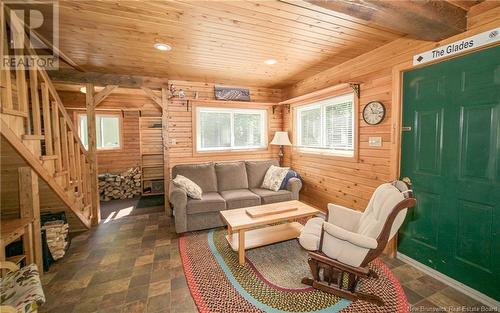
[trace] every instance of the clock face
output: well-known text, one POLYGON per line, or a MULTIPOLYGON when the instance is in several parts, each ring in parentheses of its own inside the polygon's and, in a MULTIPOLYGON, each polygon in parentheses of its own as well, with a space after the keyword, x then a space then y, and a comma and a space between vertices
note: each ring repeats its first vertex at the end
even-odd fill
POLYGON ((380 102, 376 101, 371 101, 373 102, 368 103, 363 110, 363 118, 366 123, 371 125, 375 125, 380 123, 383 119, 385 115, 385 109, 384 105, 380 102))

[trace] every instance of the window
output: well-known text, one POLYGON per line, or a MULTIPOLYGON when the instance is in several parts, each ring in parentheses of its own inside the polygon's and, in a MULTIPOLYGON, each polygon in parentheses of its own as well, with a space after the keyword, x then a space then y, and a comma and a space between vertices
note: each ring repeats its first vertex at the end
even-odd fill
POLYGON ((245 109, 214 108, 202 107, 197 107, 196 111, 197 149, 199 151, 234 150, 241 149, 257 149, 267 147, 267 111, 262 109, 257 110, 245 109))
POLYGON ((345 95, 326 99, 307 105, 296 108, 296 144, 299 148, 312 149, 320 149, 324 151, 345 156, 354 156, 354 97, 352 93, 345 95))
MULTIPOLYGON (((96 139, 97 149, 101 150, 110 149, 116 149, 120 148, 120 116, 116 115, 96 114, 96 139)), ((86 149, 88 149, 87 117, 87 114, 78 114, 79 132, 80 138, 82 142, 86 149)))

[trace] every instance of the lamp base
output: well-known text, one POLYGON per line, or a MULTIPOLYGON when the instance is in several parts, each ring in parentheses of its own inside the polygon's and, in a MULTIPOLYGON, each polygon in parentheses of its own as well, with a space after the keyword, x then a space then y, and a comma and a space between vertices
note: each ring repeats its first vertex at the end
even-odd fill
POLYGON ((280 145, 280 150, 278 156, 279 154, 279 165, 282 166, 284 158, 284 150, 283 145, 280 145))

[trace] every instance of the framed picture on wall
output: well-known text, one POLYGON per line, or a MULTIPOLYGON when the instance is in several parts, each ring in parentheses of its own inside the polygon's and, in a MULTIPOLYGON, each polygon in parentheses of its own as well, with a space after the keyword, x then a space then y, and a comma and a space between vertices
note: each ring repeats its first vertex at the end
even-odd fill
POLYGON ((250 101, 250 93, 249 88, 224 86, 216 85, 215 88, 215 100, 237 101, 250 101))

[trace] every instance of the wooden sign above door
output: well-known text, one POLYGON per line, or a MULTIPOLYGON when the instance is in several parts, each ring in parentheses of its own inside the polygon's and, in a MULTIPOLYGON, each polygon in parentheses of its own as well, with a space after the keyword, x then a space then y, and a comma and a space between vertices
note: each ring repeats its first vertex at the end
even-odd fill
POLYGON ((457 41, 419 54, 418 54, 413 57, 413 64, 414 66, 430 62, 447 57, 465 52, 466 51, 476 49, 482 46, 490 45, 491 44, 500 41, 500 27, 457 41))

